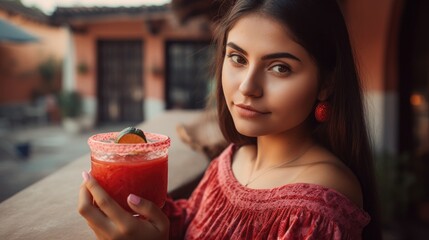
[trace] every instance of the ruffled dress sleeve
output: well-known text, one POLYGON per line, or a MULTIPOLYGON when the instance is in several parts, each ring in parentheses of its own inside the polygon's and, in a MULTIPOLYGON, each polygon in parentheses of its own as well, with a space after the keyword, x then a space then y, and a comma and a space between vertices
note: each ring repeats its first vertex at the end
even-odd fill
POLYGON ((302 183, 290 184, 271 189, 251 189, 242 185, 236 180, 231 167, 233 153, 235 148, 231 145, 216 159, 212 161, 205 175, 189 200, 169 201, 164 209, 168 210, 171 223, 170 233, 172 239, 322 239, 361 239, 362 230, 370 221, 369 215, 355 204, 339 192, 319 185, 302 183))
POLYGON ((183 239, 187 228, 189 224, 195 216, 201 204, 203 196, 207 186, 210 182, 217 174, 217 159, 214 159, 209 165, 206 170, 204 176, 194 191, 189 199, 185 199, 173 200, 172 198, 168 197, 163 208, 163 212, 167 215, 170 221, 170 239, 176 240, 183 239))

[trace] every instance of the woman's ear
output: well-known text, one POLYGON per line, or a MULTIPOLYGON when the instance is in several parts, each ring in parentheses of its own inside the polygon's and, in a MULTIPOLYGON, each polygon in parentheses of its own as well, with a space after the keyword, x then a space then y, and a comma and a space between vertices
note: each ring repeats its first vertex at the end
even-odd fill
POLYGON ((321 85, 319 89, 318 95, 317 97, 318 101, 325 101, 330 97, 333 92, 333 78, 332 74, 328 74, 324 80, 322 80, 321 85))
POLYGON ((320 89, 318 95, 317 99, 320 101, 326 101, 332 93, 332 89, 333 90, 331 85, 326 85, 320 89))

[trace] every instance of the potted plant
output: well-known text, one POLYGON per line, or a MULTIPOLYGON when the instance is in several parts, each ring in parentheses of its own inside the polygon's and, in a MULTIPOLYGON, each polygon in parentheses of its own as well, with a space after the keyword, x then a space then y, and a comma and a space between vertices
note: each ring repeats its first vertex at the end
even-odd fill
POLYGON ((65 129, 70 132, 75 133, 79 132, 81 127, 80 124, 80 118, 82 114, 82 98, 80 94, 76 91, 64 91, 59 94, 58 101, 62 117, 62 122, 65 129))

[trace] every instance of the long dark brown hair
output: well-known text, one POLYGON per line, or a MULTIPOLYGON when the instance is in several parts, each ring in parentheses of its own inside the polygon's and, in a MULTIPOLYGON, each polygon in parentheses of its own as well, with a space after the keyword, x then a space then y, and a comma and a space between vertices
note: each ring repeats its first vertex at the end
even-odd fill
POLYGON ((219 19, 215 33, 214 40, 216 46, 215 75, 217 86, 216 91, 217 107, 220 127, 226 139, 238 145, 255 144, 256 138, 245 136, 237 132, 226 104, 221 82, 222 64, 224 60, 227 35, 239 18, 251 13, 257 13, 271 18, 287 26, 294 35, 296 42, 303 46, 316 62, 319 72, 319 88, 328 87, 330 94, 328 100, 332 107, 329 121, 325 123, 317 123, 312 115, 306 120, 313 122, 314 130, 314 138, 321 144, 332 152, 352 170, 359 180, 363 191, 363 207, 371 215, 371 222, 365 227, 363 235, 364 239, 381 239, 373 161, 365 119, 360 80, 358 75, 346 25, 340 8, 335 0, 239 0, 237 1, 225 1, 223 7, 229 9, 227 13, 219 19))

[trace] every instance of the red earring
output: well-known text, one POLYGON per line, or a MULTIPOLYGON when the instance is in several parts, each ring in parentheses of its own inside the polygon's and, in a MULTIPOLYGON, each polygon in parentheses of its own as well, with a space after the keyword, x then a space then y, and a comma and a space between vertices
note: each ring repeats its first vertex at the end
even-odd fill
POLYGON ((315 110, 315 117, 317 121, 322 123, 328 121, 330 116, 331 108, 330 104, 326 101, 322 102, 319 102, 316 107, 315 110))

